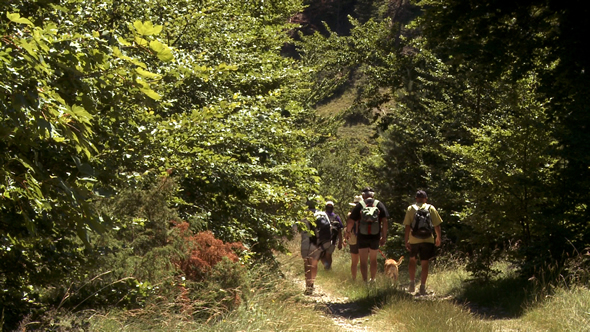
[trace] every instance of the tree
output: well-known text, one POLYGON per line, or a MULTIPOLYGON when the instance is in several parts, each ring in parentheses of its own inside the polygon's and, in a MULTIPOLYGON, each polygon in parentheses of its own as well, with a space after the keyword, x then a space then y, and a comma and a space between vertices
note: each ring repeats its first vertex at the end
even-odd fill
POLYGON ((589 101, 586 89, 589 78, 585 73, 590 61, 584 44, 589 23, 585 18, 589 8, 581 1, 568 2, 550 1, 523 1, 508 3, 497 1, 471 2, 465 1, 422 2, 426 9, 422 27, 430 48, 443 56, 446 62, 454 68, 459 68, 467 62, 480 67, 483 79, 494 81, 509 73, 512 83, 527 78, 532 71, 538 76, 537 101, 547 101, 547 125, 553 128, 550 142, 557 141, 550 150, 551 160, 559 160, 559 167, 552 168, 548 175, 551 179, 545 184, 543 193, 547 199, 543 204, 543 235, 536 236, 529 255, 531 267, 539 264, 548 257, 559 260, 563 259, 563 254, 584 248, 589 243, 587 206, 590 198, 587 191, 590 160, 585 152, 588 148, 589 101), (548 249, 547 256, 531 254, 538 248, 548 249))
MULTIPOLYGON (((208 228, 223 240, 240 241, 263 255, 280 246, 279 236, 288 234, 303 205, 306 193, 315 189, 318 181, 304 154, 306 142, 316 138, 305 130, 310 109, 302 103, 307 86, 298 79, 305 70, 298 62, 280 56, 281 47, 289 40, 287 19, 302 6, 297 0, 262 4, 257 1, 164 1, 160 2, 63 0, 54 2, 10 1, 1 3, 0 32, 3 37, 0 43, 0 100, 2 111, 0 126, 0 191, 0 259, 3 263, 1 272, 2 302, 12 304, 11 322, 21 313, 36 305, 40 288, 67 277, 75 278, 84 259, 84 250, 90 250, 92 234, 131 222, 126 216, 95 209, 98 203, 105 200, 118 201, 118 192, 146 190, 145 184, 152 184, 171 174, 180 184, 167 203, 196 227, 208 228), (45 268, 58 260, 51 272, 45 268), (20 267, 11 270, 8 263, 20 267)), ((154 218, 146 223, 162 223, 156 227, 165 229, 168 221, 154 218)))

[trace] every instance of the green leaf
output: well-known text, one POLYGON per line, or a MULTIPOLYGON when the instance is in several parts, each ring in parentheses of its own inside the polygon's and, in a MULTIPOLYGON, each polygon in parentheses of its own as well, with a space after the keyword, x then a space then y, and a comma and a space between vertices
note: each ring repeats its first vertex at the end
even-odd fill
POLYGON ((140 76, 147 78, 154 79, 160 79, 161 77, 161 75, 152 73, 141 68, 142 67, 138 67, 137 66, 136 71, 140 76))
POLYGON ((138 36, 135 37, 135 41, 138 45, 142 46, 146 46, 148 45, 148 41, 138 36))
POLYGON ((155 52, 156 52, 157 56, 160 60, 165 61, 165 62, 173 60, 174 57, 172 51, 167 45, 156 40, 149 42, 149 44, 151 49, 155 52))
POLYGON ((79 121, 84 123, 89 124, 93 117, 90 113, 89 113, 82 107, 77 105, 73 105, 71 108, 71 112, 79 121))
POLYGON ((9 20, 15 23, 22 24, 26 24, 30 26, 34 26, 34 24, 29 20, 25 18, 21 18, 19 13, 8 13, 8 11, 6 15, 9 20))
POLYGON ((140 88, 140 91, 147 95, 149 97, 155 100, 160 100, 161 98, 161 96, 157 93, 151 89, 147 88, 140 88))
POLYGON ((144 23, 138 20, 133 23, 133 25, 138 33, 138 34, 143 35, 149 36, 150 35, 156 35, 160 33, 162 29, 162 25, 153 26, 153 22, 147 21, 144 23))

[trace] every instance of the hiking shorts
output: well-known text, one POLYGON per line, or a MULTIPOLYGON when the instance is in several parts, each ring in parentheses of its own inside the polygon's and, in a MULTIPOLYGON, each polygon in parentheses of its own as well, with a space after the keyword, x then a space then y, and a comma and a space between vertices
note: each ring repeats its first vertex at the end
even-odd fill
POLYGON ((325 250, 326 253, 331 254, 335 251, 336 245, 331 244, 329 248, 325 250))
POLYGON ((419 256, 421 261, 428 260, 429 260, 435 257, 436 253, 436 248, 434 244, 432 243, 419 243, 417 244, 410 244, 410 258, 416 257, 419 256))
POLYGON ((358 244, 353 244, 355 245, 349 245, 350 253, 353 254, 357 254, 359 253, 358 249, 358 244))
POLYGON ((381 235, 380 234, 372 235, 367 235, 359 234, 358 233, 357 238, 358 249, 362 249, 369 248, 372 250, 378 250, 379 248, 380 237, 381 235))
POLYGON ((311 258, 315 260, 319 260, 320 256, 323 251, 314 244, 310 242, 309 238, 304 238, 301 242, 301 255, 303 259, 311 258))

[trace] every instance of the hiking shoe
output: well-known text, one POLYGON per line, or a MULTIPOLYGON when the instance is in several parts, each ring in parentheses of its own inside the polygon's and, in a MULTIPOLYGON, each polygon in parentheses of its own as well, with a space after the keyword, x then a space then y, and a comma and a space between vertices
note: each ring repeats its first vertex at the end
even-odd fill
POLYGON ((426 289, 425 285, 421 285, 420 287, 419 294, 422 295, 427 295, 426 289))
POLYGON ((414 282, 410 282, 410 284, 408 288, 408 292, 410 293, 414 293, 415 291, 415 284, 414 282))

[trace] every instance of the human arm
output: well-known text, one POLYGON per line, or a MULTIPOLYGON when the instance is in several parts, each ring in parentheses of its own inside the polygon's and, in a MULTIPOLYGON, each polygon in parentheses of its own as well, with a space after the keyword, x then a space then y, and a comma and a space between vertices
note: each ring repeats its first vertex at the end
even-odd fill
POLYGON ((435 244, 437 247, 440 247, 441 243, 441 229, 440 225, 436 225, 438 226, 435 226, 435 231, 436 235, 435 244))
POLYGON ((404 239, 405 247, 409 252, 411 247, 409 241, 409 237, 411 229, 411 226, 409 225, 405 225, 405 234, 404 239))
POLYGON ((347 222, 345 235, 345 239, 348 240, 351 234, 352 230, 354 226, 355 221, 353 219, 349 218, 348 217, 347 222))
POLYGON ((411 246, 410 245, 409 241, 411 230, 411 223, 414 216, 415 210, 411 207, 413 206, 409 206, 406 212, 404 219, 403 224, 405 227, 404 243, 407 250, 410 251, 411 246))
POLYGON ((382 218, 381 221, 381 226, 382 224, 381 231, 380 246, 386 245, 385 244, 387 240, 388 230, 388 225, 387 218, 382 218))
POLYGON ((435 244, 438 248, 441 244, 442 238, 441 233, 441 229, 440 225, 442 222, 442 220, 438 212, 435 207, 431 205, 430 208, 431 213, 432 221, 436 235, 435 244))
POLYGON ((338 215, 335 215, 335 219, 338 223, 337 230, 336 229, 337 233, 338 245, 337 245, 339 250, 342 249, 343 245, 343 241, 342 230, 344 227, 342 220, 338 215))
POLYGON ((348 240, 351 234, 356 221, 354 220, 359 220, 360 218, 361 205, 362 204, 358 203, 357 204, 353 209, 348 215, 346 226, 346 228, 345 239, 348 240))

